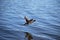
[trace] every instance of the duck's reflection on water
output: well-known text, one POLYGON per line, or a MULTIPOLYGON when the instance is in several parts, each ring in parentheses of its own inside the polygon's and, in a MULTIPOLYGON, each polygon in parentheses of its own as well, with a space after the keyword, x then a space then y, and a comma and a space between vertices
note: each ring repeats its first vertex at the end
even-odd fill
POLYGON ((31 34, 27 32, 23 32, 26 34, 25 37, 26 38, 29 40, 32 40, 33 38, 31 34))

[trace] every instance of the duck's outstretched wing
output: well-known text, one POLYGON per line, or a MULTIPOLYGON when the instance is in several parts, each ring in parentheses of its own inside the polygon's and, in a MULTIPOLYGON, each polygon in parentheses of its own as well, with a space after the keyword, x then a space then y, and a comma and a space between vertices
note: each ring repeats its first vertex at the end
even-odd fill
POLYGON ((27 24, 28 20, 29 21, 27 17, 25 16, 24 18, 27 24))

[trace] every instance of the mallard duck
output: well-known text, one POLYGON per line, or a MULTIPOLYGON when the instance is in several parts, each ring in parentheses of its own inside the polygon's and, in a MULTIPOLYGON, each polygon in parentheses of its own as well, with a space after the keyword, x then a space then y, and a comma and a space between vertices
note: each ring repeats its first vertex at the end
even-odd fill
POLYGON ((29 24, 31 24, 37 20, 31 19, 30 20, 25 16, 24 18, 26 22, 24 25, 29 24))

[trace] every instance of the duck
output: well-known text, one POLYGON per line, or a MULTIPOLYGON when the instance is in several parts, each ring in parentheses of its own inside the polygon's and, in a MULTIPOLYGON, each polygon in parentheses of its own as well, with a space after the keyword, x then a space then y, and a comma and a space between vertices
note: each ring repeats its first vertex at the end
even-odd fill
POLYGON ((24 25, 32 24, 32 23, 36 21, 37 20, 31 19, 29 20, 26 15, 24 18, 26 22, 24 25))

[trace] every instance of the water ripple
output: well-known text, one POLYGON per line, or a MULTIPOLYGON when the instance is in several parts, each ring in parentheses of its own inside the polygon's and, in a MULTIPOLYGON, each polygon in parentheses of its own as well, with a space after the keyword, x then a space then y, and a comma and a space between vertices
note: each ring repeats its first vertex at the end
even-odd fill
POLYGON ((0 40, 26 40, 25 37, 25 33, 23 32, 28 32, 32 34, 34 40, 60 40, 60 13, 59 15, 60 11, 60 4, 59 6, 60 2, 59 4, 60 1, 58 0, 24 0, 26 1, 18 0, 13 0, 15 1, 11 0, 4 0, 6 1, 1 0, 0 3, 0 14, 1 12, 0 19, 0 40), (36 19, 36 20, 37 21, 32 24, 26 26, 22 25, 25 23, 24 16, 26 16, 30 19, 33 19, 31 18, 36 19))

